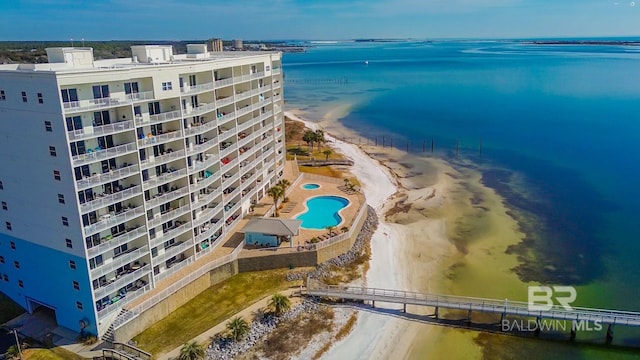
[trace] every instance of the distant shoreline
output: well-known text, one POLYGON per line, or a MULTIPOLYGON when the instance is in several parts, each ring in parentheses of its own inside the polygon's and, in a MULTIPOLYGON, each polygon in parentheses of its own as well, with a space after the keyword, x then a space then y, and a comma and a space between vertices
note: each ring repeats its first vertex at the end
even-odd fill
POLYGON ((531 41, 526 43, 537 45, 606 45, 629 46, 640 46, 640 41, 620 41, 612 40, 614 41, 594 40, 555 40, 551 41, 531 41))

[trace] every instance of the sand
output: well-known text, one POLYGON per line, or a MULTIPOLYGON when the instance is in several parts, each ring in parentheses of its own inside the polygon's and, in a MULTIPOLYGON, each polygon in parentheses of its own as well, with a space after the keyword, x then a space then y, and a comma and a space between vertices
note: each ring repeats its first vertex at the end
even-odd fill
MULTIPOLYGON (((456 166, 434 157, 410 155, 395 149, 349 144, 335 139, 331 134, 340 134, 340 138, 350 137, 357 139, 358 135, 343 127, 332 113, 328 113, 316 122, 305 121, 304 114, 298 111, 289 111, 285 114, 292 119, 303 121, 311 130, 320 127, 324 130, 331 145, 356 163, 350 170, 360 181, 368 203, 376 209, 381 222, 372 239, 372 256, 369 270, 362 282, 365 286, 413 291, 491 297, 497 297, 495 288, 484 284, 501 285, 504 291, 496 291, 501 296, 517 299, 523 285, 510 269, 516 265, 516 258, 505 253, 507 247, 523 240, 517 224, 508 214, 508 210, 494 191, 482 185, 480 173, 471 167, 456 166)), ((456 331, 440 327, 426 325, 368 311, 360 312, 357 324, 351 334, 331 348, 324 358, 337 359, 438 358, 454 354, 470 358, 482 358, 482 348, 473 341, 477 333, 456 331)), ((410 306, 407 310, 412 313, 427 314, 434 310, 410 306)), ((349 108, 339 108, 334 113, 343 114, 349 108)), ((389 304, 384 304, 384 308, 395 308, 389 304)))

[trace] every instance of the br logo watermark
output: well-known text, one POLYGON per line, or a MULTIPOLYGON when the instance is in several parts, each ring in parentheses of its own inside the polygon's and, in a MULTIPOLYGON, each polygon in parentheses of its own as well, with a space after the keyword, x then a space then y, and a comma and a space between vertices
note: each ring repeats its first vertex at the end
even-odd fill
POLYGON ((553 299, 555 298, 558 304, 568 311, 572 311, 573 309, 570 304, 576 300, 577 296, 577 292, 575 288, 571 286, 528 286, 528 309, 531 311, 550 311, 555 305, 553 299))

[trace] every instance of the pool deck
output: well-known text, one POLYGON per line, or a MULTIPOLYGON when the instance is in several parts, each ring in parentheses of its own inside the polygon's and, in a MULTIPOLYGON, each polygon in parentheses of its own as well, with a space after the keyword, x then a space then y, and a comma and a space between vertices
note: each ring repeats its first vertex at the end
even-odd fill
MULTIPOLYGON (((305 203, 310 197, 334 195, 348 199, 350 203, 348 206, 340 210, 339 213, 342 218, 342 222, 336 226, 333 232, 334 236, 341 233, 341 228, 345 226, 351 228, 351 227, 360 208, 365 203, 365 199, 362 194, 355 192, 350 193, 343 191, 342 179, 335 178, 336 183, 320 180, 315 180, 303 179, 296 185, 291 188, 291 192, 288 196, 289 200, 287 203, 282 203, 279 212, 279 217, 287 219, 294 219, 307 210, 305 203), (302 186, 310 183, 319 184, 320 188, 312 190, 306 190, 302 186)), ((282 242, 278 248, 268 248, 246 245, 239 257, 268 256, 277 253, 298 252, 297 246, 307 244, 313 237, 318 238, 324 235, 328 235, 327 229, 319 230, 313 230, 300 228, 300 235, 294 237, 293 244, 286 242, 282 242)), ((297 174, 285 171, 285 177, 292 183, 294 182, 297 174)), ((264 198, 263 203, 269 206, 273 204, 270 198, 264 198)), ((288 169, 289 165, 284 168, 288 169)))

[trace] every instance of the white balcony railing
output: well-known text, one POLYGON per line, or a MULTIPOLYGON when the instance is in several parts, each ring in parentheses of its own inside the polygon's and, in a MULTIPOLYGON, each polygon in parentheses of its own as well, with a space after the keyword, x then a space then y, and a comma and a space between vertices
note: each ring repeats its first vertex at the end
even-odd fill
POLYGON ((146 228, 144 225, 135 229, 122 234, 108 240, 101 240, 104 241, 97 246, 92 247, 87 250, 89 257, 94 257, 100 254, 134 240, 146 234, 146 228))
POLYGON ((216 106, 216 104, 212 103, 201 103, 200 105, 194 108, 187 112, 187 116, 192 117, 201 115, 211 111, 215 110, 216 106))
POLYGON ((166 232, 156 232, 156 237, 151 240, 151 246, 152 248, 162 244, 166 241, 177 237, 181 235, 187 231, 191 231, 193 227, 191 221, 189 221, 177 227, 166 232))
POLYGON ((210 82, 210 83, 199 84, 191 86, 186 86, 182 88, 181 89, 182 94, 192 94, 200 92, 207 91, 214 89, 214 82, 210 82))
POLYGON ((201 179, 197 180, 199 181, 193 185, 192 186, 192 191, 195 192, 207 187, 212 184, 218 179, 220 175, 220 174, 219 170, 217 172, 208 177, 201 179))
POLYGON ((112 283, 104 287, 98 289, 94 292, 97 299, 107 296, 116 291, 135 281, 149 273, 151 269, 151 265, 145 265, 139 269, 127 274, 123 275, 118 278, 112 283))
POLYGON ((129 165, 129 166, 115 170, 110 171, 105 173, 96 174, 76 181, 76 185, 78 190, 82 190, 96 186, 101 185, 107 182, 111 182, 125 178, 134 174, 139 174, 139 169, 138 165, 129 165))
POLYGON ((182 243, 173 245, 165 250, 164 254, 160 254, 157 261, 164 261, 174 256, 176 256, 185 251, 193 247, 194 246, 193 241, 189 240, 182 243))
POLYGON ((167 222, 178 217, 190 212, 190 207, 187 205, 183 205, 183 206, 163 214, 159 214, 150 220, 149 221, 149 227, 155 227, 167 222))
POLYGON ((151 178, 143 183, 144 188, 146 189, 164 184, 173 181, 182 177, 187 174, 187 170, 184 168, 179 170, 168 172, 156 177, 151 178))
POLYGON ((207 240, 214 234, 222 229, 224 222, 222 220, 217 223, 213 225, 211 225, 208 229, 196 236, 196 243, 199 243, 205 240, 207 240))
POLYGON ((224 149, 220 150, 219 155, 220 158, 223 158, 235 152, 238 148, 237 143, 235 143, 229 146, 224 149))
POLYGON ((193 204, 194 207, 201 206, 205 206, 203 205, 209 204, 222 194, 222 188, 218 188, 214 190, 207 194, 199 194, 192 204, 193 204))
POLYGON ((201 134, 214 129, 218 126, 218 122, 212 120, 203 124, 197 125, 192 125, 188 128, 184 130, 185 136, 189 136, 201 134))
POLYGON ((214 82, 216 88, 226 86, 233 84, 233 78, 227 78, 225 79, 221 79, 214 82))
POLYGON ((120 213, 114 216, 112 215, 103 215, 100 221, 84 227, 85 235, 87 236, 103 231, 121 223, 137 218, 145 213, 144 206, 139 206, 139 207, 129 210, 120 213))
POLYGON ((218 107, 222 107, 226 105, 230 104, 234 102, 234 97, 232 96, 227 96, 229 97, 220 98, 215 101, 215 105, 218 107))
POLYGON ((189 193, 189 190, 187 186, 160 195, 156 194, 154 197, 147 201, 147 207, 152 208, 168 202, 172 201, 189 193))
POLYGON ((185 150, 180 150, 168 152, 163 155, 157 156, 149 156, 148 159, 142 160, 141 163, 143 169, 147 169, 151 167, 156 166, 185 157, 185 150))
POLYGON ((188 168, 188 172, 189 174, 193 174, 195 172, 203 170, 215 164, 220 159, 218 155, 212 154, 206 154, 206 159, 203 161, 194 161, 193 165, 188 168))
POLYGON ((127 94, 123 96, 116 96, 105 98, 84 100, 62 103, 66 114, 70 113, 87 111, 119 106, 128 105, 137 101, 153 99, 153 91, 147 91, 149 92, 144 92, 132 94, 127 94))
POLYGON ((158 135, 153 135, 150 137, 146 137, 142 139, 137 140, 139 146, 159 145, 176 139, 182 138, 182 130, 175 130, 170 132, 158 135))
POLYGON ((227 124, 230 121, 236 118, 237 114, 235 112, 231 112, 231 113, 223 115, 222 116, 217 118, 217 124, 220 126, 227 124))
POLYGON ((84 214, 100 209, 118 202, 124 201, 135 196, 140 195, 142 190, 141 186, 137 185, 127 189, 108 195, 95 195, 95 197, 92 201, 80 204, 81 213, 84 214))
POLYGON ((78 155, 72 157, 74 167, 92 163, 98 161, 105 160, 114 157, 129 154, 137 151, 136 144, 134 143, 129 143, 109 148, 78 155))
POLYGON ((217 138, 213 138, 201 144, 195 145, 194 146, 187 149, 187 156, 190 156, 199 153, 205 152, 218 144, 218 140, 217 138))
POLYGON ((133 121, 129 120, 121 121, 116 123, 99 126, 91 127, 93 126, 86 127, 78 130, 68 131, 69 140, 76 141, 93 138, 100 136, 104 136, 113 134, 133 129, 134 125, 133 121))
MULTIPOLYGON (((196 214, 196 219, 193 220, 193 226, 196 227, 201 225, 212 220, 214 216, 222 211, 222 204, 217 204, 216 206, 211 208, 207 208, 204 210, 196 214)), ((222 220, 221 218, 217 218, 218 221, 222 220)))
POLYGON ((136 248, 126 252, 120 254, 115 257, 109 262, 105 262, 100 266, 90 270, 90 276, 92 279, 96 279, 104 275, 106 275, 114 271, 119 268, 131 263, 137 260, 143 256, 149 253, 149 247, 146 245, 140 248, 136 248))

